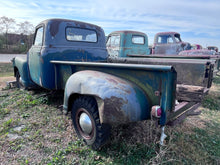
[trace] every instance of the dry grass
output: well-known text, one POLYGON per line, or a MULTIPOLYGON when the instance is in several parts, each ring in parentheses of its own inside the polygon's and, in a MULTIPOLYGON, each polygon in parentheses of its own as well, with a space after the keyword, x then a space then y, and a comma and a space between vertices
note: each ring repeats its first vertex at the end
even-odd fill
POLYGON ((160 129, 154 120, 150 121, 144 121, 116 127, 112 129, 111 141, 99 151, 93 151, 77 138, 73 128, 70 116, 63 114, 59 107, 63 100, 62 95, 58 94, 45 96, 45 91, 25 91, 14 89, 5 89, 0 91, 0 160, 1 164, 129 164, 198 164, 220 164, 220 110, 215 105, 213 110, 209 110, 210 101, 219 101, 220 93, 219 95, 220 83, 215 83, 213 86, 209 95, 204 101, 204 107, 200 107, 202 114, 198 116, 190 116, 181 124, 174 127, 166 127, 165 132, 168 136, 166 139, 165 146, 160 146, 158 143, 160 136, 160 129))

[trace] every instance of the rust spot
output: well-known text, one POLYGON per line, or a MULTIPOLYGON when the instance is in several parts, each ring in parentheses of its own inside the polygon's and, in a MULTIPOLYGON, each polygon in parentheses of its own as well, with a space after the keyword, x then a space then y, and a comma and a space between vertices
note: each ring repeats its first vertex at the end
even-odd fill
POLYGON ((112 98, 108 98, 104 99, 104 109, 100 114, 103 118, 103 122, 105 123, 109 123, 114 125, 119 124, 126 123, 130 121, 128 115, 124 112, 122 108, 125 103, 126 105, 126 103, 122 98, 118 98, 114 96, 110 97, 112 98))
POLYGON ((119 83, 115 80, 110 78, 107 78, 105 79, 112 83, 117 85, 119 83))
POLYGON ((57 34, 59 30, 59 26, 62 21, 63 20, 55 20, 57 21, 53 21, 51 24, 50 29, 50 33, 52 37, 53 35, 53 37, 57 34))
POLYGON ((161 96, 161 92, 159 91, 155 91, 155 96, 161 96))
POLYGON ((124 39, 124 43, 122 44, 126 45, 126 41, 128 40, 124 39))

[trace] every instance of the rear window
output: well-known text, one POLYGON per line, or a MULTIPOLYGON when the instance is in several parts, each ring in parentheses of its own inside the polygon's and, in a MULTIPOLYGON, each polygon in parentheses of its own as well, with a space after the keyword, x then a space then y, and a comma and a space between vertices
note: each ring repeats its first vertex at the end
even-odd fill
POLYGON ((95 30, 86 29, 71 27, 67 27, 66 30, 66 39, 69 41, 87 42, 97 42, 97 34, 95 30))
POLYGON ((144 36, 134 35, 132 37, 132 43, 135 44, 145 44, 144 36))

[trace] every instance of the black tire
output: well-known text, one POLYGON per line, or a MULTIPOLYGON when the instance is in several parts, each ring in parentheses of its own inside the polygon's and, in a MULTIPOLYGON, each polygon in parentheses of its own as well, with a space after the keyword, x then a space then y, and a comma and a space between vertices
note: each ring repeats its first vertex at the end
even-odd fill
POLYGON ((22 84, 20 78, 20 74, 18 70, 16 73, 16 87, 22 89, 24 89, 24 85, 22 84))
POLYGON ((96 101, 93 97, 85 96, 81 96, 75 100, 73 104, 72 109, 71 115, 73 124, 76 132, 79 138, 83 139, 86 144, 92 147, 92 149, 96 150, 101 148, 108 140, 110 135, 110 126, 105 124, 101 124, 100 122, 98 108, 96 101), (89 121, 89 127, 83 127, 83 123, 87 123, 84 121, 89 121), (87 120, 82 120, 85 118, 82 116, 85 116, 87 120))

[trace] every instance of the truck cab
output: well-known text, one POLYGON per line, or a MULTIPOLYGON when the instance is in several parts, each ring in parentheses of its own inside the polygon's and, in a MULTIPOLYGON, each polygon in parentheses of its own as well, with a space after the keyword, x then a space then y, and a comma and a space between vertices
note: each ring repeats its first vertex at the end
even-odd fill
POLYGON ((185 42, 182 41, 179 33, 175 32, 161 32, 156 34, 154 39, 153 54, 163 54, 176 55, 180 52, 184 50, 188 50, 192 48, 191 47, 189 43, 185 42))
POLYGON ((218 54, 218 47, 214 46, 208 46, 207 49, 210 50, 216 51, 218 54))
POLYGON ((116 31, 111 33, 110 33, 107 38, 106 46, 108 51, 108 56, 111 58, 126 57, 131 54, 142 55, 150 54, 150 50, 148 47, 148 38, 146 34, 141 32, 133 31, 116 31))
POLYGON ((58 19, 51 19, 40 22, 37 26, 35 31, 35 35, 32 47, 30 49, 27 54, 27 58, 22 60, 17 57, 14 61, 16 67, 14 69, 19 75, 20 82, 26 87, 30 86, 34 84, 47 89, 56 89, 55 78, 55 73, 53 64, 50 63, 51 60, 74 61, 82 61, 86 62, 91 61, 95 62, 102 61, 106 61, 107 56, 107 52, 105 44, 105 38, 103 30, 99 27, 95 25, 90 24, 72 20, 58 19))

